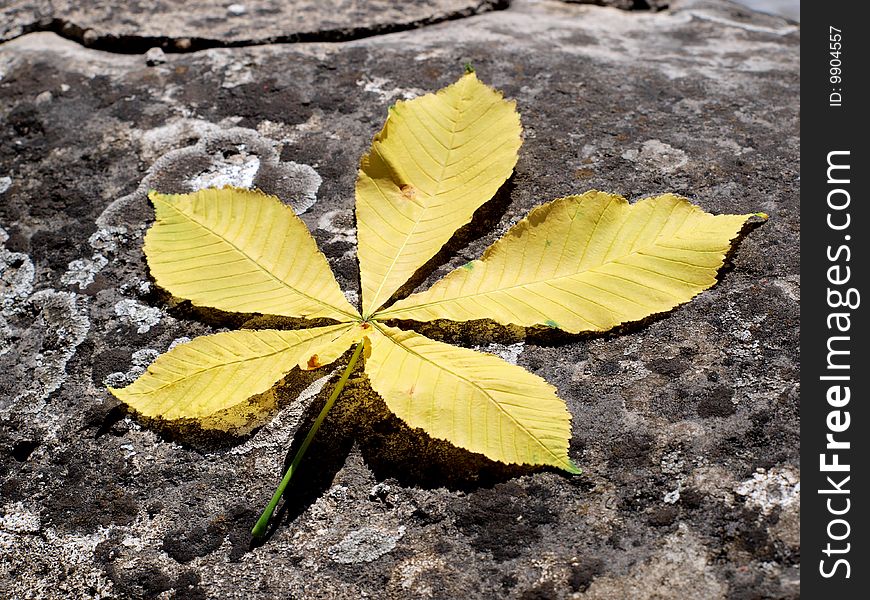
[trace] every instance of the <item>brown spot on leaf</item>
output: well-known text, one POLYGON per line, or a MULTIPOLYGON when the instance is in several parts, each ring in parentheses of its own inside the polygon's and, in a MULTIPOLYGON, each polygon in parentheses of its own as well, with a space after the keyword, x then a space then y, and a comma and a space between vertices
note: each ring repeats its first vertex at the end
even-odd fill
POLYGON ((400 188, 401 193, 405 198, 409 200, 413 200, 416 198, 417 190, 412 186, 407 184, 403 184, 400 188))
POLYGON ((307 365, 308 369, 314 369, 322 366, 318 354, 314 354, 307 360, 307 365))

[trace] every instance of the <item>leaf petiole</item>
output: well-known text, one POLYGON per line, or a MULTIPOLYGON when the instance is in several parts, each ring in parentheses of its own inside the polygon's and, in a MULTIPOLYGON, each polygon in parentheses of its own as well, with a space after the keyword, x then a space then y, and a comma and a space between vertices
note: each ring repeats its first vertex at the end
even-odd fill
POLYGON ((332 406, 343 389, 363 349, 364 341, 359 341, 347 365, 338 382, 302 443, 294 458, 264 511, 253 528, 251 533, 255 539, 263 537, 274 511, 293 475, 296 471, 305 453, 332 406))

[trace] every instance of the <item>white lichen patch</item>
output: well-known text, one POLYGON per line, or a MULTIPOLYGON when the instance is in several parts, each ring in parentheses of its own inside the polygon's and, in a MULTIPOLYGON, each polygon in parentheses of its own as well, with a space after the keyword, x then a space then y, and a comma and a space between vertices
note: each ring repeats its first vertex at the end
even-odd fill
POLYGON ((108 226, 99 229, 89 237, 89 243, 93 249, 102 255, 106 255, 110 256, 117 252, 120 245, 126 242, 128 231, 126 227, 112 226, 108 226))
MULTIPOLYGON (((67 377, 66 365, 89 330, 90 323, 83 310, 77 306, 77 297, 73 294, 46 289, 33 293, 35 272, 34 265, 27 255, 0 248, 0 356, 14 351, 18 357, 16 368, 19 372, 9 374, 10 380, 15 382, 5 398, 0 399, 0 418, 7 418, 15 410, 30 413, 40 412, 48 395, 57 390, 67 377)), ((8 241, 8 233, 0 227, 0 244, 8 241)), ((49 421, 40 421, 45 426, 49 421)))
POLYGON ((354 290, 342 290, 345 297, 350 304, 357 307, 359 300, 359 293, 354 290))
POLYGON ((685 474, 686 461, 683 453, 681 449, 676 449, 664 453, 660 461, 660 467, 663 474, 674 475, 681 476, 685 474))
POLYGON ((144 348, 134 352, 131 357, 131 367, 125 372, 113 372, 105 377, 103 383, 108 386, 117 388, 126 386, 134 381, 145 372, 147 368, 159 355, 159 351, 149 348, 144 348))
POLYGON ((322 179, 314 168, 306 164, 297 163, 292 161, 287 161, 280 164, 281 180, 282 184, 293 191, 292 196, 284 197, 279 196, 284 202, 290 204, 297 213, 303 213, 312 207, 317 200, 317 193, 322 183, 322 179))
MULTIPOLYGON (((22 253, 8 251, 4 246, 0 251, 0 315, 10 316, 19 310, 32 292, 35 274, 35 269, 33 263, 27 255, 22 253)), ((5 229, 0 226, 0 244, 5 244, 9 237, 5 229)))
POLYGON ((521 341, 513 344, 492 343, 484 345, 474 346, 474 349, 480 352, 496 355, 511 364, 516 365, 519 358, 525 348, 525 342, 521 341))
POLYGON ((786 507, 800 500, 800 486, 799 475, 790 465, 783 468, 774 468, 768 471, 762 468, 757 469, 751 478, 739 483, 734 489, 736 494, 744 497, 747 505, 759 509, 763 515, 768 515, 777 507, 786 507))
POLYGON ((344 564, 351 564, 367 562, 371 562, 393 550, 400 539, 404 536, 405 526, 401 526, 395 531, 388 531, 371 527, 364 527, 351 532, 338 543, 328 549, 329 556, 336 562, 344 564))
POLYGON ((35 273, 34 265, 27 255, 19 252, 10 252, 5 249, 0 249, 0 314, 10 315, 18 311, 32 292, 35 273))
POLYGON ((118 287, 118 291, 121 296, 125 296, 132 295, 142 297, 150 293, 153 287, 150 281, 146 279, 132 279, 121 283, 118 287))
POLYGON ((252 129, 235 126, 231 119, 216 124, 198 119, 180 118, 156 128, 133 132, 140 141, 142 155, 145 159, 154 158, 153 163, 135 191, 112 202, 96 220, 100 228, 120 227, 127 223, 130 210, 140 209, 150 190, 154 189, 166 193, 186 193, 209 187, 232 185, 244 188, 261 187, 292 207, 297 214, 305 212, 315 203, 322 179, 313 166, 280 159, 281 142, 268 138, 252 129), (180 147, 192 138, 197 139, 196 144, 180 147))
POLYGON ((356 244, 356 229, 352 210, 332 210, 325 213, 318 218, 316 228, 334 235, 327 242, 329 243, 344 242, 356 244))
POLYGON ((0 314, 0 357, 12 350, 13 348, 12 342, 14 334, 13 330, 6 319, 0 314))
POLYGON ((184 145, 183 140, 198 139, 218 133, 222 129, 233 126, 224 120, 216 124, 201 119, 189 118, 179 118, 171 120, 155 128, 135 131, 140 148, 140 153, 144 161, 154 162, 167 153, 184 145))
POLYGON ((667 173, 675 171, 688 163, 688 158, 685 152, 668 144, 656 139, 644 141, 640 149, 629 149, 622 154, 622 158, 634 162, 643 167, 667 173))
POLYGON ((4 506, 0 515, 0 530, 12 533, 27 533, 31 534, 40 532, 41 526, 41 521, 39 515, 26 509, 23 503, 19 502, 12 504, 8 504, 4 506))
POLYGON ((188 183, 193 190, 197 190, 214 187, 234 186, 244 188, 249 188, 253 187, 255 177, 260 167, 260 161, 258 157, 244 154, 240 153, 214 162, 209 169, 190 179, 188 183))
MULTIPOLYGON (((0 418, 6 418, 14 411, 31 414, 41 412, 48 396, 59 388, 67 378, 66 365, 86 336, 91 324, 83 307, 78 306, 77 295, 53 290, 42 290, 31 295, 21 313, 34 315, 28 326, 18 328, 15 334, 20 341, 16 349, 20 356, 19 366, 28 375, 16 378, 18 385, 13 392, 11 403, 0 411, 0 418)), ((39 423, 46 425, 47 421, 39 423)))
POLYGON ((358 86, 362 87, 364 91, 376 94, 382 101, 387 102, 397 99, 409 100, 426 93, 418 88, 403 88, 394 86, 389 87, 390 80, 380 77, 372 77, 367 75, 355 82, 358 86))
POLYGON ((89 237, 89 243, 95 252, 90 258, 82 258, 74 260, 69 263, 66 271, 61 277, 61 282, 67 285, 76 286, 81 290, 85 289, 93 283, 97 274, 107 266, 110 258, 116 256, 119 246, 127 242, 128 232, 127 227, 115 227, 111 226, 100 228, 89 237))
POLYGON ((39 531, 37 536, 30 532, 13 533, 0 529, 0 582, 6 598, 82 598, 97 599, 117 597, 112 583, 95 561, 94 554, 97 545, 108 538, 108 529, 103 528, 90 535, 61 534, 52 528, 39 531))
POLYGON ((177 346, 191 341, 191 338, 184 336, 172 340, 167 350, 171 350, 177 346))
POLYGON ((158 308, 146 306, 132 299, 123 299, 115 304, 114 310, 115 314, 125 321, 137 327, 137 332, 141 334, 148 332, 154 326, 160 323, 162 313, 158 308))
POLYGON ((100 254, 96 254, 91 258, 77 259, 70 262, 66 271, 61 277, 61 282, 67 285, 76 285, 80 289, 84 289, 93 283, 95 277, 108 263, 108 259, 100 254))
POLYGON ((675 504, 680 498, 680 487, 678 487, 671 491, 664 494, 663 499, 664 504, 675 504))

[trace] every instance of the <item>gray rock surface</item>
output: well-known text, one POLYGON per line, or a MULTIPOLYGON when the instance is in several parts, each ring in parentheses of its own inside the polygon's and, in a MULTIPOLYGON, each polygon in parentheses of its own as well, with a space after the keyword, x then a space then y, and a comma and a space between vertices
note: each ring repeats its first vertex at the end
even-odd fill
POLYGON ((516 2, 507 10, 343 43, 301 43, 166 54, 164 63, 147 66, 145 56, 100 52, 43 31, 0 44, 0 446, 0 598, 697 598, 797 598, 799 574, 799 254, 799 30, 790 23, 711 1, 674 3, 666 12, 632 12, 552 1, 516 2), (175 192, 222 182, 258 186, 294 205, 310 227, 351 300, 358 291, 352 190, 359 159, 394 101, 437 89, 455 80, 472 61, 480 77, 518 101, 525 137, 514 178, 441 258, 420 286, 473 258, 537 203, 594 187, 637 198, 669 191, 684 194, 712 212, 768 212, 771 220, 742 239, 716 286, 674 312, 605 336, 521 338, 511 331, 426 326, 429 335, 500 354, 554 383, 575 417, 570 452, 583 476, 507 468, 429 440, 393 420, 359 374, 336 405, 299 472, 278 527, 264 545, 251 548, 248 531, 277 483, 282 464, 332 386, 329 369, 289 378, 277 390, 278 416, 247 436, 226 437, 141 423, 113 401, 104 387, 131 381, 160 353, 190 337, 242 325, 275 325, 270 319, 201 312, 167 297, 150 282, 140 243, 153 214, 144 195, 149 187, 175 192))
POLYGON ((88 46, 119 52, 143 52, 151 46, 162 46, 169 51, 187 51, 220 46, 236 46, 279 42, 343 40, 416 27, 472 15, 506 6, 508 0, 405 0, 398 2, 387 0, 245 0, 238 2, 207 0, 190 0, 170 2, 155 0, 132 0, 124 3, 107 0, 37 0, 33 2, 13 2, 0 9, 0 40, 9 39, 32 31, 49 30, 79 41, 88 46))

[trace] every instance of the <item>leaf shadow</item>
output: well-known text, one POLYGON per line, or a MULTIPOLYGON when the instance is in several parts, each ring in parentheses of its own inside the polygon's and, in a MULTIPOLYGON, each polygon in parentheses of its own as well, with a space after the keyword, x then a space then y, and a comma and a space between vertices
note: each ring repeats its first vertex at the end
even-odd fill
MULTIPOLYGON (((291 523, 315 503, 332 485, 337 474, 344 466, 355 444, 376 480, 394 479, 403 486, 433 489, 445 487, 452 490, 472 491, 481 487, 489 487, 522 475, 547 470, 547 468, 504 464, 493 461, 481 455, 458 448, 445 441, 432 438, 419 429, 410 428, 391 412, 381 398, 371 387, 359 366, 326 418, 285 491, 282 501, 264 536, 249 543, 252 549, 266 543, 281 528, 291 523)), ((274 475, 276 484, 286 471, 336 383, 337 378, 321 391, 305 412, 280 470, 274 475)))
POLYGON ((433 438, 418 428, 410 427, 389 410, 384 401, 367 383, 361 388, 354 414, 358 424, 357 442, 364 461, 378 481, 393 479, 403 486, 429 489, 444 488, 469 492, 481 487, 489 487, 523 475, 554 469, 496 462, 482 455, 457 447, 444 440, 433 438))
MULTIPOLYGON (((354 444, 354 420, 349 412, 353 404, 342 401, 352 396, 359 380, 349 379, 337 402, 327 415, 284 492, 280 506, 271 520, 264 537, 250 540, 250 549, 266 544, 281 527, 291 523, 320 498, 331 486, 336 475, 345 464, 354 444)), ((275 486, 279 482, 289 467, 338 380, 334 377, 316 397, 306 410, 300 422, 291 444, 286 453, 281 469, 275 475, 275 486)))

